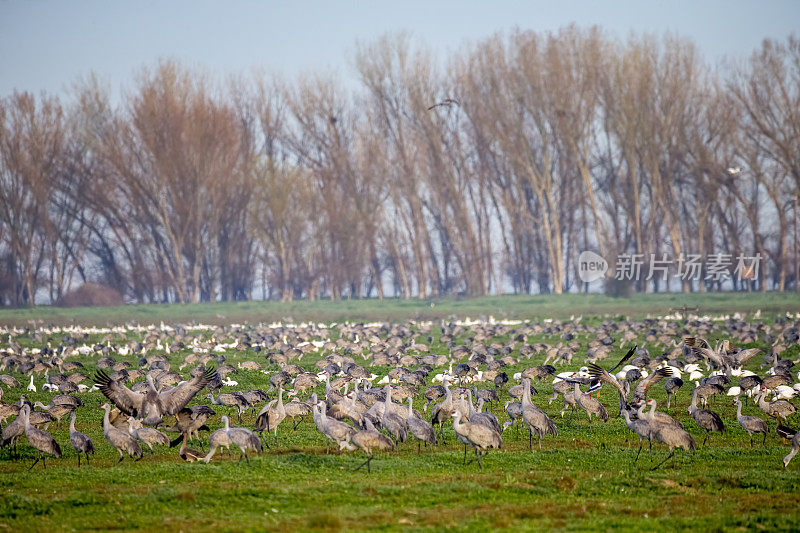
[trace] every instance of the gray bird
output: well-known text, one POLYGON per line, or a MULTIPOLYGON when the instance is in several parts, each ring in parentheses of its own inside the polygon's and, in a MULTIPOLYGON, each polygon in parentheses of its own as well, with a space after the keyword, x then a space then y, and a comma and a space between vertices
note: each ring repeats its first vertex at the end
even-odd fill
MULTIPOLYGON (((462 421, 462 413, 457 409, 452 412, 454 430, 465 442, 473 447, 481 470, 482 466, 481 457, 487 454, 490 449, 502 449, 502 438, 499 432, 486 425, 482 424, 462 421)), ((472 460, 466 464, 471 464, 472 460)))
POLYGON ((105 410, 103 421, 103 430, 107 441, 119 452, 120 456, 118 463, 124 459, 123 451, 131 457, 136 457, 139 461, 142 457, 142 451, 141 447, 129 433, 112 425, 109 418, 111 407, 107 402, 100 407, 105 410))
POLYGON ((737 396, 734 403, 737 407, 737 420, 742 427, 749 434, 752 448, 753 444, 753 440, 752 437, 754 433, 763 433, 764 437, 763 438, 762 445, 764 445, 768 431, 767 423, 761 418, 754 416, 743 416, 741 412, 742 410, 742 403, 737 396))
POLYGON ((61 458, 61 451, 60 447, 51 434, 37 428, 31 425, 29 417, 30 411, 30 407, 26 405, 21 408, 20 415, 23 418, 25 426, 25 435, 29 442, 39 453, 38 457, 29 468, 28 470, 32 469, 40 459, 43 463, 43 467, 46 468, 45 457, 45 453, 52 455, 57 458, 61 458))
POLYGON ((199 391, 203 389, 208 382, 217 377, 216 369, 210 367, 205 369, 193 378, 167 390, 158 391, 155 386, 152 374, 148 374, 146 378, 147 388, 145 394, 137 393, 118 382, 113 380, 102 370, 97 371, 95 379, 102 393, 114 403, 123 413, 136 418, 142 420, 144 425, 157 426, 162 422, 163 416, 174 415, 186 406, 199 391))
POLYGON ((351 443, 363 451, 367 456, 367 460, 354 470, 356 471, 366 465, 369 473, 370 471, 370 463, 374 456, 373 449, 384 450, 390 450, 394 448, 394 443, 390 438, 376 430, 369 419, 365 419, 365 423, 366 429, 355 432, 351 438, 351 443))
POLYGON ((697 408, 697 388, 693 391, 692 402, 688 410, 697 424, 706 431, 706 437, 704 438, 703 445, 705 444, 711 431, 724 432, 724 424, 718 414, 709 410, 697 408))
POLYGON ((81 452, 85 454, 87 463, 89 462, 89 454, 94 455, 95 452, 93 443, 89 437, 83 433, 79 432, 75 429, 76 416, 75 412, 72 412, 69 430, 71 446, 78 452, 78 466, 80 467, 81 452))
POLYGON ((407 421, 410 432, 418 441, 418 454, 420 451, 420 444, 424 442, 427 448, 428 444, 436 444, 436 435, 432 425, 416 416, 413 411, 413 399, 410 397, 408 398, 409 408, 407 421))

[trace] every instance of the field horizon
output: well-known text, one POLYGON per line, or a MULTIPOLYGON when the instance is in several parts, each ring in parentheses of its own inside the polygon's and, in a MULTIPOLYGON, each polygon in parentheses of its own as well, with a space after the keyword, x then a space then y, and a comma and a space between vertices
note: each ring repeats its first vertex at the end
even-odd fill
POLYGON ((662 293, 636 294, 627 298, 615 298, 600 294, 501 295, 470 298, 404 299, 399 298, 336 300, 324 299, 312 301, 298 300, 288 302, 272 301, 210 302, 183 304, 130 304, 108 307, 74 307, 39 306, 14 308, 0 308, 0 326, 26 326, 35 320, 37 324, 102 326, 112 324, 151 322, 200 322, 212 324, 321 321, 326 322, 367 321, 439 320, 464 317, 502 320, 507 319, 519 320, 552 318, 563 319, 584 314, 600 316, 619 315, 637 318, 669 315, 684 306, 698 309, 689 311, 695 316, 752 313, 780 314, 800 312, 800 293, 786 291, 782 292, 662 293))

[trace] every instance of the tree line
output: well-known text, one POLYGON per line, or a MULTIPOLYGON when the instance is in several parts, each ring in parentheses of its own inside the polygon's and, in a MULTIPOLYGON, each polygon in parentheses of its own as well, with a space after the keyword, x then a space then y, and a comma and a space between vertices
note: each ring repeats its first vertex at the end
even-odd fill
MULTIPOLYGON (((358 83, 346 84, 334 76, 314 73, 290 80, 264 75, 217 80, 172 60, 142 70, 116 105, 94 75, 77 81, 67 97, 17 92, 0 100, 0 305, 22 305, 53 301, 87 280, 111 287, 135 302, 186 302, 264 298, 287 300, 298 298, 423 297, 587 290, 578 276, 578 254, 592 249, 611 262, 621 254, 677 258, 689 254, 761 254, 759 279, 732 285, 763 290, 797 287, 797 195, 800 188, 800 37, 766 41, 745 60, 717 67, 705 62, 691 41, 671 36, 633 36, 623 42, 598 29, 571 26, 549 34, 519 30, 478 41, 442 59, 403 35, 390 35, 358 47, 353 57, 358 83)), ((715 290, 721 284, 677 277, 673 271, 667 279, 631 280, 631 290, 715 290)))

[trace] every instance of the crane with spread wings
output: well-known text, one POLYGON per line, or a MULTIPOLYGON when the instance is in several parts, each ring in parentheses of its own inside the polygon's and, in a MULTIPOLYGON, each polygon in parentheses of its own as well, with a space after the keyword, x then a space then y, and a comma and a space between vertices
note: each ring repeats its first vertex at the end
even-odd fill
POLYGON ((140 420, 147 426, 156 426, 162 423, 164 416, 176 414, 188 404, 196 394, 202 390, 208 382, 214 379, 217 374, 215 368, 206 368, 200 373, 191 379, 166 390, 157 391, 151 375, 147 375, 147 391, 143 394, 135 392, 124 385, 112 379, 102 370, 98 370, 95 376, 95 380, 101 392, 119 408, 123 413, 140 420))

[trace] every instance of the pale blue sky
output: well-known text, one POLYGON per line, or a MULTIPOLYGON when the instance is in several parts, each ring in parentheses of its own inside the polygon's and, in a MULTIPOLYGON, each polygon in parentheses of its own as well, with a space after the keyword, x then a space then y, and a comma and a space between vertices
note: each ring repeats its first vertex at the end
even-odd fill
POLYGON ((441 55, 491 34, 517 26, 538 31, 555 30, 573 22, 583 26, 596 24, 623 39, 631 32, 674 32, 693 39, 708 59, 744 57, 766 37, 782 39, 800 27, 800 1, 688 0, 656 1, 432 1, 249 1, 218 2, 193 0, 124 2, 114 1, 0 0, 0 97, 10 94, 14 89, 62 94, 77 77, 95 70, 117 94, 121 87, 129 86, 135 72, 141 67, 154 65, 160 58, 175 58, 220 76, 256 68, 292 76, 308 70, 342 70, 344 79, 351 75, 350 61, 356 40, 371 40, 387 32, 406 31, 441 55))

